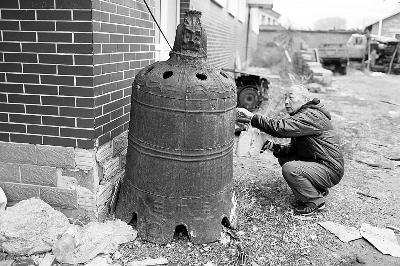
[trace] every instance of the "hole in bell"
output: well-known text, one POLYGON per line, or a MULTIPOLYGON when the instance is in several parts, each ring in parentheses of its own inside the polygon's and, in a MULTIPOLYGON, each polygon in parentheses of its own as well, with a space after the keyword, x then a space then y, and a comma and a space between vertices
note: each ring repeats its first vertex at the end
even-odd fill
POLYGON ((206 80, 207 78, 207 76, 206 75, 201 73, 197 73, 196 76, 198 79, 202 80, 206 80))
POLYGON ((190 241, 190 237, 189 236, 188 231, 185 225, 181 224, 176 226, 174 234, 174 240, 177 240, 190 241))
POLYGON ((137 214, 138 213, 134 212, 133 211, 132 218, 128 224, 132 226, 134 228, 138 227, 137 226, 137 214))
POLYGON ((227 228, 232 229, 229 219, 227 217, 223 217, 222 221, 221 222, 222 225, 227 228))
POLYGON ((166 79, 170 78, 173 74, 173 72, 171 71, 166 71, 165 73, 164 71, 163 78, 166 79))

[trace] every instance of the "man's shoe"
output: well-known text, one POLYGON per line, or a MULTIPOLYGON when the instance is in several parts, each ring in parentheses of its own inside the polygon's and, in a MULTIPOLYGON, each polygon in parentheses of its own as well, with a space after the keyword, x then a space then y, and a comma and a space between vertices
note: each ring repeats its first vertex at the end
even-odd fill
POLYGON ((295 208, 294 213, 297 215, 303 215, 305 216, 310 215, 317 211, 321 211, 321 210, 325 209, 325 203, 322 203, 317 206, 315 203, 306 203, 302 206, 298 206, 300 207, 295 208))
POLYGON ((305 203, 298 200, 296 200, 290 203, 293 208, 297 208, 303 206, 304 206, 305 203))

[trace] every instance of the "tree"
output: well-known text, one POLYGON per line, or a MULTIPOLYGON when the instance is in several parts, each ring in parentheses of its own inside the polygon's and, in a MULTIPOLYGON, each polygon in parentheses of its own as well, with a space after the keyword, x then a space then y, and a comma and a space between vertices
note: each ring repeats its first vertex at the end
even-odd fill
POLYGON ((346 29, 346 19, 345 19, 341 17, 326 17, 328 18, 323 18, 315 21, 314 24, 314 29, 317 30, 322 30, 341 29, 346 29))

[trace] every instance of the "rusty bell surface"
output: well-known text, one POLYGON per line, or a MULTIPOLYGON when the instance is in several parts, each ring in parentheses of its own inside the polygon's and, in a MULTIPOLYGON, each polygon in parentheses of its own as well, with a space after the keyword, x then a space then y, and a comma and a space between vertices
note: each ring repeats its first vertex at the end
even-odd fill
POLYGON ((195 243, 205 243, 218 240, 222 229, 221 222, 228 220, 231 224, 235 223, 235 200, 232 192, 234 128, 236 100, 236 87, 233 80, 223 72, 209 65, 206 61, 206 34, 200 20, 201 12, 189 11, 181 24, 177 28, 174 46, 167 61, 157 62, 141 70, 136 76, 132 88, 129 139, 126 167, 126 175, 122 183, 115 216, 127 222, 137 216, 137 230, 142 239, 157 243, 167 243, 172 240, 177 227, 185 226, 191 241, 195 243))

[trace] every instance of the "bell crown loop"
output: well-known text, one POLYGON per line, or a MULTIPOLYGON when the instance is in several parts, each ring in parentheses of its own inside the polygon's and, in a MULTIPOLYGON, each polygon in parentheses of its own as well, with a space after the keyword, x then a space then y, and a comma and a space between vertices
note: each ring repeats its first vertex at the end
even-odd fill
POLYGON ((170 53, 170 57, 173 57, 174 55, 178 56, 182 58, 189 57, 193 59, 202 59, 206 60, 207 56, 207 39, 206 30, 202 27, 201 18, 201 12, 194 10, 190 10, 186 12, 182 23, 179 24, 177 28, 173 49, 170 53))

